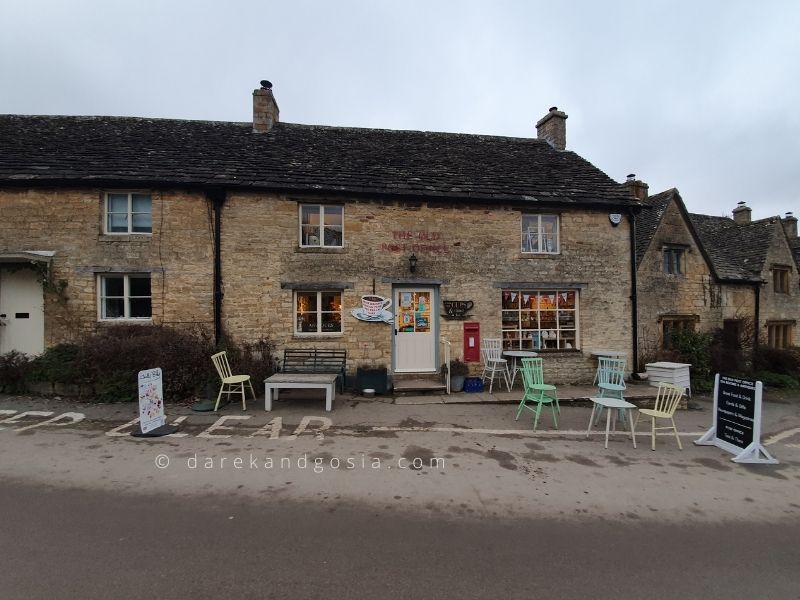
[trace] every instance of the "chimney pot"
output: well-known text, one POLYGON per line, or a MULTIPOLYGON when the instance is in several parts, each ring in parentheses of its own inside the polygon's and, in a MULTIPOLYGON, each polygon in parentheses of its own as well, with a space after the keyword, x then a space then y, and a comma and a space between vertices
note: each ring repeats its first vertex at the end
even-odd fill
POLYGON ((545 140, 557 150, 562 151, 566 149, 566 120, 568 117, 566 113, 559 111, 556 106, 551 107, 546 115, 536 123, 537 133, 537 138, 545 140))
POLYGON ((627 175, 627 181, 634 181, 636 178, 635 174, 632 173, 627 175))

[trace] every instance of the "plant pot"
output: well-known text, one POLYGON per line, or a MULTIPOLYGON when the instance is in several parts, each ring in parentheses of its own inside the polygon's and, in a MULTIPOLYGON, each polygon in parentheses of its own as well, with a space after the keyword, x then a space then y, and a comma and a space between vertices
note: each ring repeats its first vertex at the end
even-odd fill
POLYGON ((450 377, 450 392, 462 392, 464 387, 465 380, 465 376, 454 375, 450 377))

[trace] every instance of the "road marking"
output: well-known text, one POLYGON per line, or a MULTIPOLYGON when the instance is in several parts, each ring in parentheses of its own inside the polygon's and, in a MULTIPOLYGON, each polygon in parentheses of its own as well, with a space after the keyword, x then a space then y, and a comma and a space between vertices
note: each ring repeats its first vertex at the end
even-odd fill
MULTIPOLYGON (((770 437, 762 443, 766 446, 770 445, 788 438, 800 433, 800 427, 796 427, 776 434, 770 437)), ((787 444, 788 447, 794 447, 794 445, 787 444)))
POLYGON ((47 425, 57 424, 55 426, 61 427, 75 424, 85 419, 85 415, 82 413, 70 412, 66 412, 46 420, 27 426, 15 430, 17 433, 47 425), (68 422, 59 423, 57 422, 65 418, 70 419, 68 422))
MULTIPOLYGON (((9 424, 18 422, 18 420, 26 416, 39 416, 48 417, 53 415, 53 411, 24 411, 26 412, 19 413, 9 418, 0 421, 0 423, 4 423, 9 424)), ((5 429, 4 427, 0 427, 0 429, 5 429)))
POLYGON ((224 439, 232 437, 232 434, 219 435, 211 433, 218 430, 231 430, 233 427, 223 425, 226 421, 233 420, 237 420, 241 421, 250 419, 253 415, 227 415, 221 417, 205 430, 196 435, 200 438, 220 439, 224 439))
MULTIPOLYGON (((539 431, 512 429, 492 429, 445 427, 405 427, 375 426, 369 428, 370 431, 385 432, 419 432, 464 433, 475 433, 489 435, 520 435, 528 437, 545 436, 558 436, 562 435, 571 436, 586 436, 586 430, 537 430, 539 431)), ((678 432, 678 435, 686 437, 700 437, 702 433, 694 432, 678 432)), ((638 436, 651 436, 650 431, 641 431, 634 434, 638 436)), ((590 435, 605 435, 605 431, 593 430, 590 435)), ((610 433, 618 433, 630 435, 629 431, 620 430, 610 433)), ((673 436, 673 433, 660 433, 656 435, 673 436)), ((364 431, 359 429, 351 429, 355 432, 364 431)))
POLYGON ((311 422, 316 421, 320 422, 321 426, 317 428, 312 428, 315 433, 316 440, 323 440, 324 438, 323 431, 329 429, 333 423, 330 418, 318 416, 304 416, 298 426, 293 433, 286 438, 289 440, 295 440, 300 435, 306 431, 311 422))

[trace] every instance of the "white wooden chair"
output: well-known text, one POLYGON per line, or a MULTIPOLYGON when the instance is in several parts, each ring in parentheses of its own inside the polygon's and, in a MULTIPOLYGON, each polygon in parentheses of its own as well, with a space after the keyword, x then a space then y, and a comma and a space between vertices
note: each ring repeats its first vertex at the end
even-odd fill
POLYGON ((507 361, 506 359, 502 358, 502 341, 498 338, 484 338, 481 343, 481 351, 484 367, 482 378, 483 382, 488 377, 490 380, 490 385, 489 392, 492 392, 493 383, 495 375, 502 376, 506 383, 508 390, 511 391, 511 387, 510 383, 511 379, 507 361))
POLYGON ((221 399, 223 393, 228 394, 241 393, 243 410, 246 410, 245 383, 248 385, 255 401, 256 397, 249 375, 233 375, 230 368, 226 351, 212 355, 212 361, 222 381, 221 386, 214 409, 215 413, 218 410, 221 399))

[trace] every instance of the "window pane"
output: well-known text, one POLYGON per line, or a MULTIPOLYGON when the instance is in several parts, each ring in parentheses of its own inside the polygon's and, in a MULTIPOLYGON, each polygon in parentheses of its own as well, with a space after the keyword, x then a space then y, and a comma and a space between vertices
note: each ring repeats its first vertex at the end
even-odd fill
POLYGON ((325 238, 324 243, 325 246, 342 246, 342 233, 341 228, 326 227, 324 231, 325 232, 324 237, 325 238))
POLYGON ((129 302, 130 310, 130 318, 150 318, 152 314, 151 298, 131 298, 129 302))
POLYGON ((519 311, 502 311, 502 329, 517 329, 519 326, 519 311))
POLYGON ((320 246, 320 239, 319 232, 320 228, 318 226, 304 225, 302 228, 302 244, 306 246, 320 246))
POLYGON ((102 296, 117 296, 121 297, 124 296, 124 277, 122 276, 117 277, 111 276, 107 276, 102 278, 103 285, 102 296))
POLYGON ((320 225, 320 206, 316 205, 303 205, 301 208, 301 225, 320 225))
POLYGON ((340 294, 336 293, 328 293, 326 292, 321 294, 321 309, 324 311, 341 311, 341 299, 340 294))
POLYGON ((558 252, 558 216, 541 216, 542 242, 542 247, 541 251, 546 252, 558 252))
POLYGON ((297 308, 298 312, 316 312, 317 308, 317 294, 314 292, 297 292, 297 308))
POLYGON ((575 309, 575 292, 560 292, 558 295, 558 307, 564 309, 575 309))
POLYGON ((574 311, 559 311, 558 315, 559 327, 561 329, 575 329, 575 315, 574 311))
POLYGON ((102 318, 120 318, 124 317, 124 300, 121 298, 107 298, 103 300, 103 311, 102 318))
POLYGON ((322 320, 322 332, 330 333, 341 332, 341 315, 338 313, 331 313, 325 312, 321 314, 322 320))
POLYGON ((539 239, 539 216, 523 215, 522 220, 522 252, 534 252, 538 251, 539 245, 538 241, 539 239))
POLYGON ((536 294, 532 292, 524 292, 524 290, 521 294, 521 307, 525 309, 536 309, 538 306, 538 298, 536 294))
POLYGON ((150 214, 152 210, 152 205, 151 196, 147 194, 132 194, 132 212, 137 213, 146 213, 150 214))
POLYGON ((502 309, 510 309, 519 308, 519 293, 508 291, 504 291, 502 297, 502 309))
POLYGON ((145 296, 149 297, 151 294, 151 282, 150 277, 132 277, 129 278, 129 292, 130 296, 145 296))
POLYGON ((529 311, 523 310, 520 314, 520 323, 522 329, 539 329, 537 313, 534 311, 529 311))
POLYGON ((317 327, 317 317, 316 313, 309 313, 298 316, 298 325, 299 323, 298 331, 306 333, 314 333, 318 332, 317 327))
POLYGON ((132 232, 147 233, 152 232, 152 217, 150 213, 136 213, 132 215, 132 232))
POLYGON ((539 298, 540 308, 544 310, 551 310, 556 308, 556 292, 547 292, 545 293, 541 293, 539 298))
POLYGON ((128 210, 128 194, 108 194, 108 213, 122 213, 127 214, 128 210))
POLYGON ((540 327, 543 329, 556 329, 556 311, 541 311, 540 316, 540 327))
POLYGON ((108 232, 128 232, 128 221, 127 214, 108 214, 108 232))
POLYGON ((340 206, 324 206, 324 224, 327 226, 337 226, 341 227, 343 223, 343 208, 340 206))

